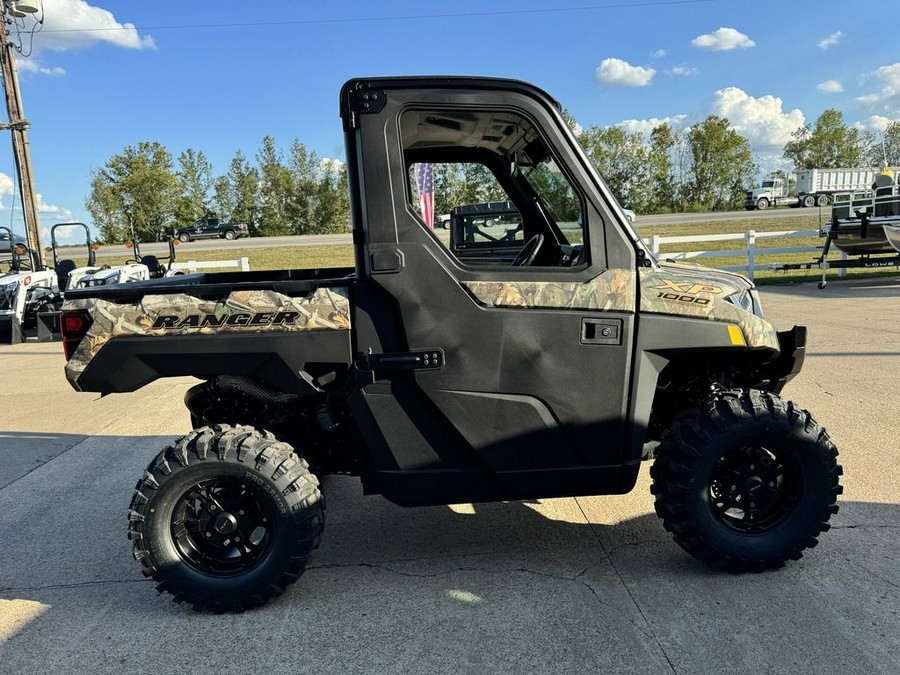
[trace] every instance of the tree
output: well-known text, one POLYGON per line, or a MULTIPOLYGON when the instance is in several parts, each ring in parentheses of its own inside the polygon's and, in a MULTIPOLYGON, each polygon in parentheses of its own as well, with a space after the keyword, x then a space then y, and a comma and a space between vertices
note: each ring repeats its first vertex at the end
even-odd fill
POLYGON ((728 119, 711 114, 702 122, 695 124, 688 130, 687 137, 691 160, 690 173, 690 196, 692 205, 707 210, 737 209, 743 205, 744 186, 752 181, 757 171, 747 139, 731 128, 728 119))
POLYGON ((243 222, 248 224, 253 232, 257 232, 257 227, 259 176, 257 169, 251 166, 244 154, 239 149, 232 158, 228 173, 216 179, 214 189, 215 193, 214 202, 215 209, 220 217, 233 222, 243 222))
POLYGON ((649 176, 647 202, 647 213, 659 213, 673 211, 678 203, 678 188, 673 163, 673 152, 679 142, 678 135, 667 122, 654 128, 650 135, 650 144, 647 157, 649 176))
POLYGON ((290 208, 291 226, 293 234, 307 234, 317 229, 316 225, 319 219, 317 216, 320 178, 319 161, 315 152, 310 151, 299 139, 295 139, 291 145, 288 168, 290 172, 291 182, 290 208))
POLYGON ((807 124, 792 133, 792 140, 785 145, 783 157, 794 161, 795 169, 857 167, 864 163, 871 138, 865 133, 844 124, 843 114, 835 109, 827 109, 817 119, 812 130, 807 124))
POLYGON ((282 154, 276 149, 274 139, 268 135, 263 138, 261 147, 256 156, 259 175, 259 222, 256 229, 264 236, 287 235, 292 233, 292 223, 296 210, 296 205, 292 203, 292 188, 293 178, 290 170, 283 162, 282 154))
POLYGON ((202 151, 196 151, 189 148, 179 155, 178 160, 180 169, 177 173, 180 194, 176 202, 175 215, 176 224, 180 226, 189 224, 208 215, 210 204, 210 194, 213 187, 212 168, 202 151))
POLYGON ((648 151, 641 132, 630 133, 618 126, 603 127, 595 126, 582 132, 579 139, 586 152, 613 193, 624 206, 639 212, 646 212, 649 205, 649 182, 648 151))
POLYGON ((347 168, 345 163, 332 160, 320 163, 321 176, 318 181, 316 188, 317 207, 311 229, 313 233, 346 232, 350 227, 350 215, 347 168))
POLYGON ((85 202, 85 206, 99 229, 102 239, 108 242, 123 241, 134 236, 142 241, 154 241, 163 239, 173 219, 178 191, 177 178, 174 172, 172 157, 168 150, 158 142, 141 142, 135 147, 128 145, 121 154, 113 155, 102 168, 91 171, 91 191, 85 202))
POLYGON ((885 129, 878 134, 871 146, 867 163, 871 166, 881 166, 882 164, 889 167, 896 167, 900 166, 900 121, 894 121, 889 123, 885 129))

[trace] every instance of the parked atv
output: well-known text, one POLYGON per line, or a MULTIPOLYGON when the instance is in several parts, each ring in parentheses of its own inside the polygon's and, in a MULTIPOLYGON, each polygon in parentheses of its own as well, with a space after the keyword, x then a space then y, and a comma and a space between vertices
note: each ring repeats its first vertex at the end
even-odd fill
POLYGON ((642 460, 655 459, 651 472, 657 513, 682 549, 715 568, 737 573, 779 567, 814 545, 838 507, 840 466, 829 434, 801 406, 780 397, 803 363, 807 333, 801 325, 780 333, 766 321, 754 285, 738 274, 656 261, 582 150, 554 100, 532 85, 501 79, 441 78, 352 79, 341 91, 355 248, 355 268, 191 275, 67 292, 62 320, 67 378, 75 389, 103 393, 133 391, 158 378, 189 375, 202 379, 184 397, 193 429, 153 458, 136 484, 127 518, 135 557, 160 589, 198 609, 239 610, 263 604, 301 576, 324 531, 324 499, 317 476, 332 472, 360 475, 364 491, 406 506, 625 493, 634 487, 642 460), (486 221, 477 227, 497 240, 473 249, 466 236, 444 238, 426 225, 428 200, 417 195, 414 166, 421 163, 441 164, 444 171, 490 176, 515 234, 498 238, 486 221))

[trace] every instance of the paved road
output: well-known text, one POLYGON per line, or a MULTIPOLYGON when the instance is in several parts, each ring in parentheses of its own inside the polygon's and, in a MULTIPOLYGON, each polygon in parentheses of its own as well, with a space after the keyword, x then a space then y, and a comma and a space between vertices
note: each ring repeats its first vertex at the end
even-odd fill
POLYGON ((821 292, 812 284, 763 291, 768 316, 782 327, 805 322, 812 329, 805 371, 785 392, 825 422, 841 451, 846 491, 832 530, 802 560, 780 571, 735 577, 707 570, 674 546, 653 514, 646 469, 631 495, 401 510, 378 497, 363 497, 356 479, 328 478, 328 533, 307 574, 282 598, 244 615, 199 615, 157 594, 130 556, 123 518, 131 489, 150 456, 188 426, 181 399, 189 380, 159 381, 134 394, 105 397, 72 392, 63 380, 58 345, 31 344, 0 348, 4 377, 0 398, 0 673, 346 673, 823 673, 896 675, 900 670, 900 458, 900 388, 900 279, 874 282, 834 282, 821 292))
MULTIPOLYGON (((277 237, 251 237, 230 242, 220 239, 194 241, 184 244, 179 244, 177 254, 179 260, 188 260, 191 251, 212 250, 220 250, 224 253, 231 249, 240 248, 257 248, 341 244, 348 245, 352 243, 350 234, 327 234, 277 237)), ((750 218, 786 218, 817 213, 817 209, 794 209, 788 208, 763 211, 736 211, 728 212, 672 214, 637 216, 637 226, 648 225, 675 224, 727 221, 740 220, 750 218)), ((142 254, 167 255, 168 250, 165 244, 143 244, 141 248, 142 254)), ((123 247, 108 246, 101 249, 101 255, 112 255, 128 257, 128 251, 123 247)))

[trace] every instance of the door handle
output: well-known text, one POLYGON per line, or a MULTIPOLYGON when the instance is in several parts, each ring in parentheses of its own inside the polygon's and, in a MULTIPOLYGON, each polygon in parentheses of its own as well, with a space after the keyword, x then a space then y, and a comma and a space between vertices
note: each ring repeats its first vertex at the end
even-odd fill
POLYGON ((622 333, 623 321, 620 319, 604 319, 582 318, 581 328, 580 343, 585 344, 620 345, 622 342, 622 333))

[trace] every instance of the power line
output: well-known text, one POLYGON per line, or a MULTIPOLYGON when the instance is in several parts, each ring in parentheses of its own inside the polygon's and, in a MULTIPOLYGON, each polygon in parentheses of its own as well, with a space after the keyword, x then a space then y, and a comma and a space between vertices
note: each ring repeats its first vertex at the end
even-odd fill
POLYGON ((146 26, 123 26, 70 29, 44 29, 43 33, 73 33, 111 31, 139 31, 181 29, 194 29, 275 26, 336 24, 417 20, 504 16, 535 14, 570 13, 608 9, 622 9, 700 4, 715 2, 715 0, 659 0, 628 3, 624 2, 608 4, 560 8, 546 8, 431 14, 338 18, 290 20, 230 23, 181 24, 146 26))

